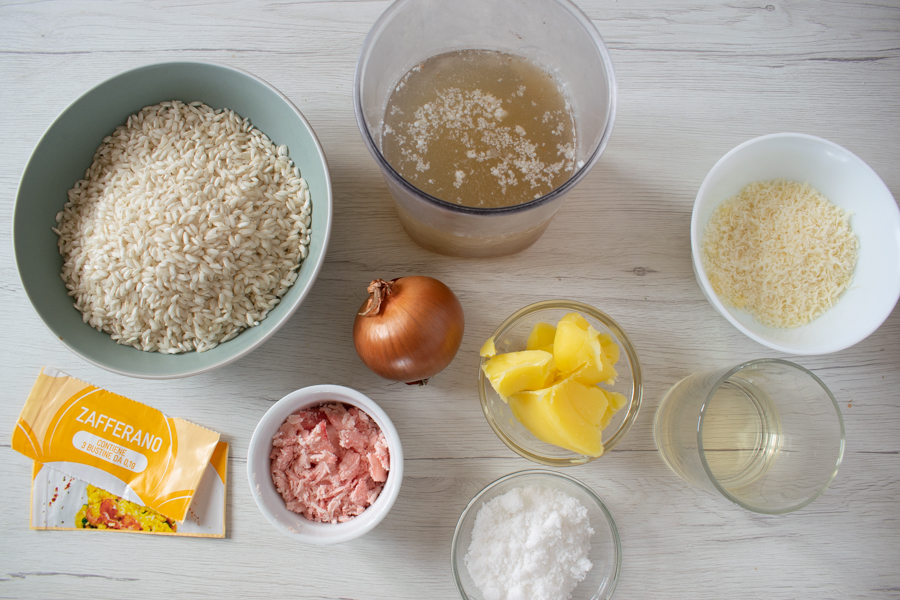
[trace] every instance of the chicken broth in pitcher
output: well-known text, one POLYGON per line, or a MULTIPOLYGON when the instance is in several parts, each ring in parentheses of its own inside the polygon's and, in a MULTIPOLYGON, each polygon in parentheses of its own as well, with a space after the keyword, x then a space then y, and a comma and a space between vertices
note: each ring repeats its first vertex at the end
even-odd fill
POLYGON ((547 194, 569 179, 575 170, 575 125, 571 107, 559 83, 546 71, 527 59, 502 52, 482 50, 461 50, 431 57, 414 67, 402 77, 388 100, 383 123, 381 150, 388 163, 407 181, 425 193, 451 203, 480 208, 504 207, 525 203, 547 194))

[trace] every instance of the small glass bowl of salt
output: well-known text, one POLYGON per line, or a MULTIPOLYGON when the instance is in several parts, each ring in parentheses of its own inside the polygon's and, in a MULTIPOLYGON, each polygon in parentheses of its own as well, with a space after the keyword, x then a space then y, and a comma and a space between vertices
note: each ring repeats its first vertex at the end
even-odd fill
POLYGON ((471 500, 459 518, 452 541, 451 568, 462 600, 568 600, 605 600, 611 598, 616 587, 621 567, 621 542, 614 520, 604 503, 589 487, 573 477, 547 470, 527 470, 507 475, 488 485, 471 500))

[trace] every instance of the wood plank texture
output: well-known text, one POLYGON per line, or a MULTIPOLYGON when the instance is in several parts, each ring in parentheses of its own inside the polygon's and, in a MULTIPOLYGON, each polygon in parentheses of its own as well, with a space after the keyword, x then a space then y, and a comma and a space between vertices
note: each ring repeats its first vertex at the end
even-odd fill
POLYGON ((623 540, 623 567, 616 598, 726 599, 731 598, 900 598, 900 308, 867 340, 835 355, 795 358, 827 382, 841 404, 846 428, 846 454, 832 487, 809 508, 781 517, 752 514, 682 482, 661 462, 652 437, 653 414, 668 386, 692 372, 758 357, 784 357, 744 337, 708 305, 692 276, 688 227, 694 195, 707 172, 724 153, 749 138, 783 130, 829 138, 863 158, 900 198, 900 5, 895 1, 783 0, 716 2, 705 0, 577 0, 609 45, 618 81, 618 115, 610 144, 599 163, 569 198, 541 240, 518 256, 470 261, 439 256, 416 247, 402 231, 386 188, 360 137, 352 109, 352 81, 357 55, 368 30, 389 1, 44 0, 0 3, 0 121, 8 134, 0 148, 0 301, 3 310, 0 431, 10 432, 40 367, 47 365, 216 430, 231 444, 226 540, 32 531, 26 526, 31 464, 10 447, 9 433, 0 434, 0 503, 7 517, 0 524, 0 598, 145 598, 193 597, 407 600, 458 598, 450 571, 450 541, 459 513, 480 488, 500 476, 535 466, 505 448, 481 415, 475 378, 480 344, 510 312, 538 300, 559 296, 588 302, 613 316, 633 338, 645 371, 644 403, 636 424, 623 443, 598 462, 566 471, 590 485, 609 505, 623 540), (144 381, 118 376, 89 365, 68 351, 41 323, 20 285, 12 250, 11 224, 18 180, 37 141, 59 112, 90 87, 126 69, 155 62, 187 59, 218 61, 250 71, 277 87, 299 107, 320 136, 333 174, 335 220, 324 270, 300 311, 271 340, 246 358, 212 373, 175 381, 144 381), (254 426, 269 405, 293 389, 319 383, 346 384, 372 397, 391 416, 404 443, 406 475, 398 501, 384 523, 360 540, 327 549, 301 545, 275 532, 256 508, 246 481, 246 452, 254 426), (439 278, 459 294, 467 319, 462 349, 453 364, 423 389, 387 383, 369 372, 356 357, 350 336, 353 318, 370 278, 425 274, 439 278))

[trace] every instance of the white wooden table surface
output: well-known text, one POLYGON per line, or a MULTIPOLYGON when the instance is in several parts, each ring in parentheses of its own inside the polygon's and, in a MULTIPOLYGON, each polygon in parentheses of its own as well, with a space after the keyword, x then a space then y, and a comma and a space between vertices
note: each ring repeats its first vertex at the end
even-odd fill
POLYGON ((788 130, 821 136, 848 148, 870 164, 900 198, 900 5, 897 1, 739 0, 723 4, 709 0, 578 0, 609 45, 619 85, 619 110, 612 139, 604 155, 534 247, 509 259, 465 260, 434 255, 415 246, 402 231, 382 179, 361 140, 352 112, 352 75, 362 40, 389 1, 307 1, 168 0, 160 2, 52 0, 21 2, 1 0, 0 10, 0 236, 1 380, 0 438, 0 598, 141 598, 200 597, 338 599, 451 599, 458 596, 450 574, 449 543, 459 513, 476 492, 498 476, 535 466, 512 453, 497 439, 481 415, 476 388, 477 350, 496 325, 518 307, 553 296, 589 302, 615 317, 635 341, 645 372, 645 400, 636 424, 624 442, 598 462, 565 471, 588 483, 607 502, 622 535, 623 565, 616 598, 900 598, 900 316, 897 309, 877 332, 853 348, 828 356, 795 358, 826 381, 840 401, 846 425, 846 453, 838 476, 823 497, 799 512, 780 517, 753 514, 685 484, 665 467, 652 440, 653 415, 667 387, 690 372, 758 357, 783 356, 745 338, 708 305, 694 280, 690 263, 689 222, 693 198, 708 169, 730 148, 757 135, 788 130), (11 244, 11 219, 18 180, 34 145, 56 115, 85 90, 123 70, 149 63, 182 59, 217 61, 249 70, 285 92, 308 118, 323 143, 333 175, 335 221, 324 270, 300 311, 276 336, 249 356, 214 373, 181 380, 150 382, 113 375, 79 360, 49 333, 29 304, 16 273, 11 244), (67 532, 40 532, 27 529, 31 462, 10 448, 10 433, 40 366, 48 365, 221 432, 231 444, 226 540, 67 532), (327 549, 302 545, 284 537, 267 523, 253 502, 246 479, 246 451, 255 423, 272 403, 293 389, 317 383, 347 384, 372 397, 390 414, 404 442, 406 475, 398 501, 384 523, 362 539, 327 549), (466 311, 466 332, 460 353, 451 366, 424 389, 387 383, 369 372, 354 355, 351 324, 370 278, 427 273, 455 289, 466 311))

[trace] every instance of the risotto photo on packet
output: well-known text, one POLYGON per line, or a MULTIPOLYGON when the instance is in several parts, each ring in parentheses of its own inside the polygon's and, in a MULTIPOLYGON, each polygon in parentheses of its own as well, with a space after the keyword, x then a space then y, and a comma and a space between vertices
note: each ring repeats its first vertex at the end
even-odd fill
POLYGON ((197 537, 225 538, 225 489, 227 478, 228 443, 219 441, 188 509, 187 517, 180 523, 151 508, 135 503, 39 463, 34 463, 32 487, 30 528, 37 530, 62 530, 93 529, 197 537))

